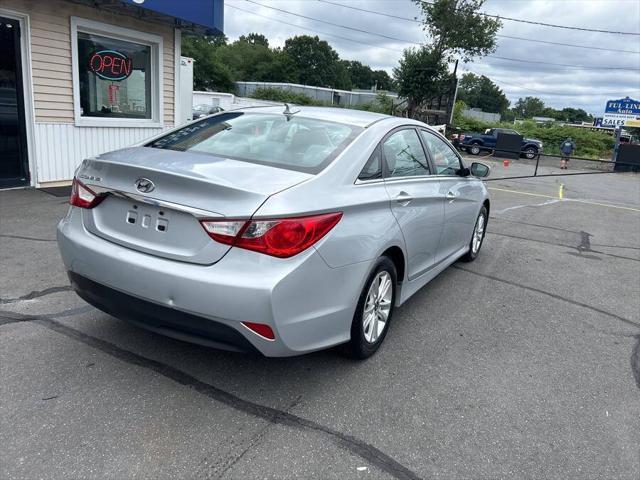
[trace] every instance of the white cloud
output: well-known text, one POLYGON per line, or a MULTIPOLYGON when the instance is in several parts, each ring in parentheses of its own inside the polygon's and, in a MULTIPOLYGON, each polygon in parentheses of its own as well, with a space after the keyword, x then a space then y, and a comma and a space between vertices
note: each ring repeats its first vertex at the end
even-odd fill
MULTIPOLYGON (((613 70, 607 67, 620 66, 640 68, 640 54, 625 53, 542 44, 499 37, 499 46, 494 55, 526 60, 530 63, 514 62, 492 58, 483 58, 461 67, 461 71, 471 71, 486 75, 499 84, 512 102, 523 95, 539 96, 547 105, 559 108, 570 106, 579 107, 596 114, 601 112, 607 99, 640 95, 640 71, 613 70), (542 62, 603 67, 597 70, 537 64, 542 62)), ((225 10, 225 33, 232 40, 251 31, 266 35, 272 46, 282 46, 287 38, 301 34, 316 34, 329 42, 342 58, 360 61, 376 69, 381 68, 391 72, 398 62, 402 50, 412 44, 373 35, 377 34, 417 43, 427 41, 418 23, 359 11, 312 0, 255 0, 264 5, 369 32, 362 33, 291 15, 241 0, 227 0, 225 10), (280 20, 297 26, 285 25, 280 20)), ((488 0, 483 9, 486 13, 548 23, 617 31, 637 32, 640 24, 640 2, 635 0, 488 0)), ((640 36, 620 35, 561 29, 504 20, 499 34, 504 35, 622 50, 640 51, 640 36)), ((408 0, 329 0, 333 2, 402 17, 413 18, 420 15, 418 7, 408 0)))

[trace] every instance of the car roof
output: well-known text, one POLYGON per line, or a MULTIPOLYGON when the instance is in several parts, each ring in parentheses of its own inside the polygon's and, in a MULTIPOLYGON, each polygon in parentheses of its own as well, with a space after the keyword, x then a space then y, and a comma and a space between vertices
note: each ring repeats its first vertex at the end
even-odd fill
MULTIPOLYGON (((304 106, 290 104, 290 111, 297 112, 296 115, 302 117, 348 124, 365 128, 377 121, 394 117, 389 115, 359 110, 344 108, 326 107, 304 106)), ((248 107, 231 110, 234 112, 254 112, 274 114, 282 114, 285 108, 284 104, 281 106, 272 106, 248 107)))

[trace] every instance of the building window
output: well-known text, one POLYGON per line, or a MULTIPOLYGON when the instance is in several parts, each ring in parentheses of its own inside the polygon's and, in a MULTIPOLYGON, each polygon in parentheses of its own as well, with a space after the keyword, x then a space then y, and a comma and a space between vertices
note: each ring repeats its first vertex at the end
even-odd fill
POLYGON ((159 126, 161 122, 161 70, 158 63, 161 58, 162 41, 161 37, 118 27, 72 17, 72 23, 74 74, 74 97, 76 125, 84 126, 159 126))
POLYGON ((118 40, 83 32, 78 32, 78 69, 80 93, 80 114, 84 117, 139 118, 152 119, 151 94, 151 46, 118 40))

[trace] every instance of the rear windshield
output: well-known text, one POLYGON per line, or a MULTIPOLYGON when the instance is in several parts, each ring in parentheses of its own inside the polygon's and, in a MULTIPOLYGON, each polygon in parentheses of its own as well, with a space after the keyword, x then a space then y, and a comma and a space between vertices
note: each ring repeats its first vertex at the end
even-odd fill
POLYGON ((363 129, 355 126, 291 115, 236 112, 226 112, 202 120, 184 127, 149 143, 148 147, 207 154, 244 161, 315 174, 326 167, 363 129))

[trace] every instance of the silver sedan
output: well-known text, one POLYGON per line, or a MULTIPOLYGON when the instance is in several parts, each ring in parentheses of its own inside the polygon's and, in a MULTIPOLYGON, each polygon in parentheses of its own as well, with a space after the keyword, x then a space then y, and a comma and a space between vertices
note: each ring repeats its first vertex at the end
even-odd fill
POLYGON ((261 353, 267 356, 290 356, 339 345, 351 356, 364 359, 380 348, 396 308, 457 259, 473 260, 481 249, 491 205, 482 178, 490 173, 488 167, 477 162, 467 167, 444 137, 421 122, 354 110, 287 106, 224 111, 175 129, 139 145, 84 160, 75 174, 69 212, 58 226, 58 243, 74 289, 83 299, 111 315, 167 336, 218 348, 261 353))

